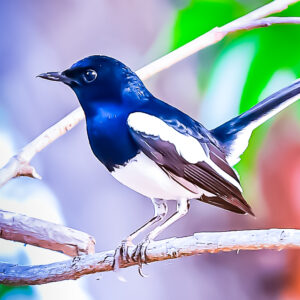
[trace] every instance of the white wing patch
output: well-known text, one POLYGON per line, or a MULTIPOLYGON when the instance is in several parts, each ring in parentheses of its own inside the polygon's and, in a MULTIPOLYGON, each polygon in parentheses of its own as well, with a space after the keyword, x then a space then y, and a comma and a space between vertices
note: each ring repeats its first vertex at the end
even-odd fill
POLYGON ((155 136, 159 137, 163 141, 169 142, 174 145, 179 155, 181 155, 184 159, 190 163, 194 164, 201 161, 205 161, 207 157, 201 145, 194 137, 190 136, 184 135, 180 133, 160 119, 152 115, 140 112, 137 112, 130 114, 127 121, 129 126, 135 131, 144 133, 151 136, 155 136))
POLYGON ((119 166, 111 173, 118 181, 139 193, 147 197, 152 198, 169 200, 192 199, 200 197, 204 194, 207 196, 212 196, 214 195, 190 183, 189 186, 193 192, 192 192, 179 184, 168 175, 153 161, 142 152, 131 160, 124 166, 119 166))
POLYGON ((169 142, 174 145, 179 155, 185 159, 188 163, 195 164, 199 162, 205 162, 209 165, 220 175, 226 180, 235 186, 241 191, 243 191, 239 183, 232 177, 225 172, 214 163, 206 154, 204 150, 198 140, 192 136, 186 135, 180 133, 160 119, 152 115, 140 112, 136 112, 129 115, 127 122, 130 127, 137 132, 141 132, 148 135, 153 136, 159 137, 163 141, 169 142))

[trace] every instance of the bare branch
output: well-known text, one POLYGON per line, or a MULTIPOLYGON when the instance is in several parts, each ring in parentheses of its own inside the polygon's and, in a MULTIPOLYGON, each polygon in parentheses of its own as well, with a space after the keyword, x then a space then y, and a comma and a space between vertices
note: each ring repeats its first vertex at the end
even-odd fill
POLYGON ((272 14, 280 12, 286 9, 290 5, 299 1, 300 0, 276 0, 253 11, 248 14, 237 19, 221 27, 217 27, 211 30, 188 43, 157 60, 149 64, 138 71, 137 74, 144 80, 169 67, 203 49, 220 41, 229 33, 239 30, 257 28, 263 26, 258 26, 256 27, 252 25, 256 21, 272 14))
POLYGON ((6 211, 0 210, 0 238, 24 243, 52 250, 61 252, 72 257, 84 254, 95 254, 95 239, 86 233, 57 224, 15 213, 6 211))
POLYGON ((15 177, 22 176, 27 176, 40 179, 41 178, 37 173, 34 168, 30 166, 30 162, 34 155, 41 151, 47 146, 78 124, 84 117, 84 114, 81 108, 81 106, 73 111, 60 121, 46 130, 39 136, 31 142, 24 147, 17 155, 12 157, 8 162, 0 171, 0 187, 7 183, 11 179, 15 177))
POLYGON ((256 28, 267 27, 276 24, 300 24, 300 17, 268 17, 270 18, 265 18, 257 20, 252 21, 251 23, 237 25, 236 27, 232 27, 226 32, 228 33, 237 32, 235 31, 244 30, 251 30, 256 28))
MULTIPOLYGON (((294 24, 299 24, 299 18, 274 18, 261 19, 267 16, 282 11, 292 4, 300 0, 274 0, 274 1, 260 8, 219 28, 215 28, 183 46, 177 49, 137 71, 138 75, 143 81, 193 54, 223 39, 228 34, 240 30, 248 30, 261 27, 269 26, 273 24, 291 23, 294 24)), ((0 187, 12 178, 20 176, 28 176, 36 178, 40 178, 34 168, 29 165, 32 158, 36 154, 58 138, 74 127, 84 118, 84 114, 81 108, 77 108, 63 119, 48 129, 21 150, 16 156, 12 157, 9 161, 0 171, 0 187)))
MULTIPOLYGON (((147 263, 206 253, 226 252, 231 251, 269 249, 278 250, 296 248, 300 248, 300 230, 292 229, 270 229, 268 230, 255 230, 243 231, 221 232, 197 233, 192 236, 181 238, 175 238, 152 242, 149 245, 147 249, 147 263)), ((104 272, 113 270, 113 263, 114 251, 108 251, 90 255, 86 255, 73 258, 73 259, 46 265, 26 266, 21 266, 10 264, 0 263, 0 284, 20 286, 21 285, 34 285, 73 279, 77 279, 85 275, 100 272, 104 272)), ((137 262, 131 261, 119 263, 121 268, 125 268, 137 264, 137 262)), ((129 247, 129 255, 133 254, 135 247, 129 247)))

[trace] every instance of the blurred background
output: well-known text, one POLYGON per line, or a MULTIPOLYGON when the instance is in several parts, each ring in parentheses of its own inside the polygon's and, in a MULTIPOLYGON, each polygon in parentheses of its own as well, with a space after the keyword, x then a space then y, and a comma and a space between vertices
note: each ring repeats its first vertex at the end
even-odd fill
MULTIPOLYGON (((34 78, 38 74, 48 71, 64 70, 77 60, 92 54, 103 54, 117 58, 135 70, 189 41, 216 26, 220 26, 268 2, 260 0, 153 0, 149 1, 131 0, 75 0, 53 1, 0 1, 0 166, 19 149, 78 106, 77 98, 66 86, 34 78)), ((8 288, 0 285, 0 299, 10 300, 29 299, 146 299, 300 299, 300 251, 242 251, 229 253, 208 254, 152 264, 144 268, 149 278, 141 278, 135 267, 120 271, 128 282, 120 282, 113 272, 93 275, 74 281, 55 283, 37 287, 8 288)), ((300 77, 300 25, 276 25, 271 27, 231 34, 227 38, 151 78, 145 84, 155 96, 177 107, 211 128, 246 110, 265 97, 300 77)), ((116 248, 122 239, 154 215, 151 201, 121 185, 106 170, 91 153, 87 138, 85 124, 81 124, 49 146, 35 157, 32 163, 43 177, 42 182, 25 177, 12 180, 0 190, 0 208, 64 224, 93 235, 97 240, 96 250, 102 251, 116 248)), ((300 228, 300 103, 293 105, 256 130, 240 163, 236 167, 240 174, 245 197, 252 206, 257 218, 237 215, 196 201, 192 202, 189 214, 163 233, 160 238, 191 235, 195 232, 279 227, 284 228, 300 228)), ((0 239, 0 261, 24 264, 46 263, 67 259, 64 255, 0 239)), ((300 2, 280 14, 287 16, 300 16, 300 2)), ((171 202, 170 211, 176 209, 171 202)))

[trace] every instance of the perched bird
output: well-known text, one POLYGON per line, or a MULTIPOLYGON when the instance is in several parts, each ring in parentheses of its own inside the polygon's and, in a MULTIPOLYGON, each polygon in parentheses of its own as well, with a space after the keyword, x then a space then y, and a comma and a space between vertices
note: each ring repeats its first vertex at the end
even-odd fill
POLYGON ((212 130, 208 130, 198 122, 174 107, 154 97, 134 72, 118 60, 105 56, 96 55, 82 59, 63 72, 51 72, 40 74, 39 77, 62 82, 71 87, 76 94, 86 116, 87 132, 91 148, 95 155, 118 181, 152 200, 155 210, 155 216, 123 241, 122 246, 126 248, 138 234, 164 218, 167 212, 166 200, 177 200, 177 211, 163 223, 155 227, 139 245, 143 245, 152 240, 170 225, 188 212, 190 199, 196 199, 236 213, 255 215, 243 197, 238 175, 232 167, 240 160, 240 156, 245 150, 253 130, 286 107, 300 98, 300 81, 295 82, 270 96, 247 111, 212 130))

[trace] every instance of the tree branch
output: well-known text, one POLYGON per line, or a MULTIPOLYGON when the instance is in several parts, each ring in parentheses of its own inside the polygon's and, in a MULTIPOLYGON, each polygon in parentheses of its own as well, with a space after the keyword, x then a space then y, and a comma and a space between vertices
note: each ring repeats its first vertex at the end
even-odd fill
POLYGON ((69 114, 59 122, 49 128, 45 131, 39 136, 31 142, 24 147, 19 153, 11 158, 8 162, 0 171, 0 187, 7 183, 11 179, 15 177, 22 176, 27 176, 35 178, 42 179, 37 173, 34 168, 29 165, 32 158, 39 152, 58 138, 63 135, 70 130, 75 126, 84 118, 84 114, 80 106, 69 114))
MULTIPOLYGON (((278 250, 294 248, 300 248, 300 230, 292 229, 270 229, 268 230, 257 230, 241 231, 221 232, 197 233, 192 236, 181 238, 175 238, 159 241, 151 242, 147 248, 147 263, 206 253, 226 252, 231 251, 269 249, 278 250)), ((114 250, 110 251, 76 257, 70 260, 45 265, 27 266, 21 266, 10 264, 0 263, 0 284, 20 286, 21 285, 34 285, 73 279, 77 279, 88 274, 113 270, 113 266, 114 250)), ((125 268, 137 264, 137 262, 120 262, 120 268, 125 268)), ((135 247, 129 247, 129 255, 133 254, 135 247)))
MULTIPOLYGON (((282 11, 292 4, 300 0, 274 0, 274 1, 260 8, 221 27, 213 29, 192 41, 137 71, 138 75, 143 81, 169 67, 202 49, 216 43, 224 38, 228 34, 240 30, 246 30, 278 24, 286 23, 299 24, 299 18, 281 18, 277 17, 262 19, 267 16, 282 11)), ((21 150, 17 155, 12 157, 9 161, 0 171, 0 188, 12 178, 20 176, 28 176, 36 178, 41 178, 30 164, 31 159, 40 151, 78 124, 84 118, 84 114, 81 108, 77 108, 63 119, 45 131, 21 150)))
POLYGON ((276 24, 300 24, 300 17, 267 17, 269 18, 264 18, 252 21, 251 23, 241 24, 234 27, 229 28, 226 33, 230 33, 242 30, 250 30, 263 27, 267 27, 276 24))
POLYGON ((61 252, 72 257, 84 254, 95 254, 95 239, 86 233, 57 224, 15 213, 6 211, 0 210, 0 238, 15 241, 61 252))

